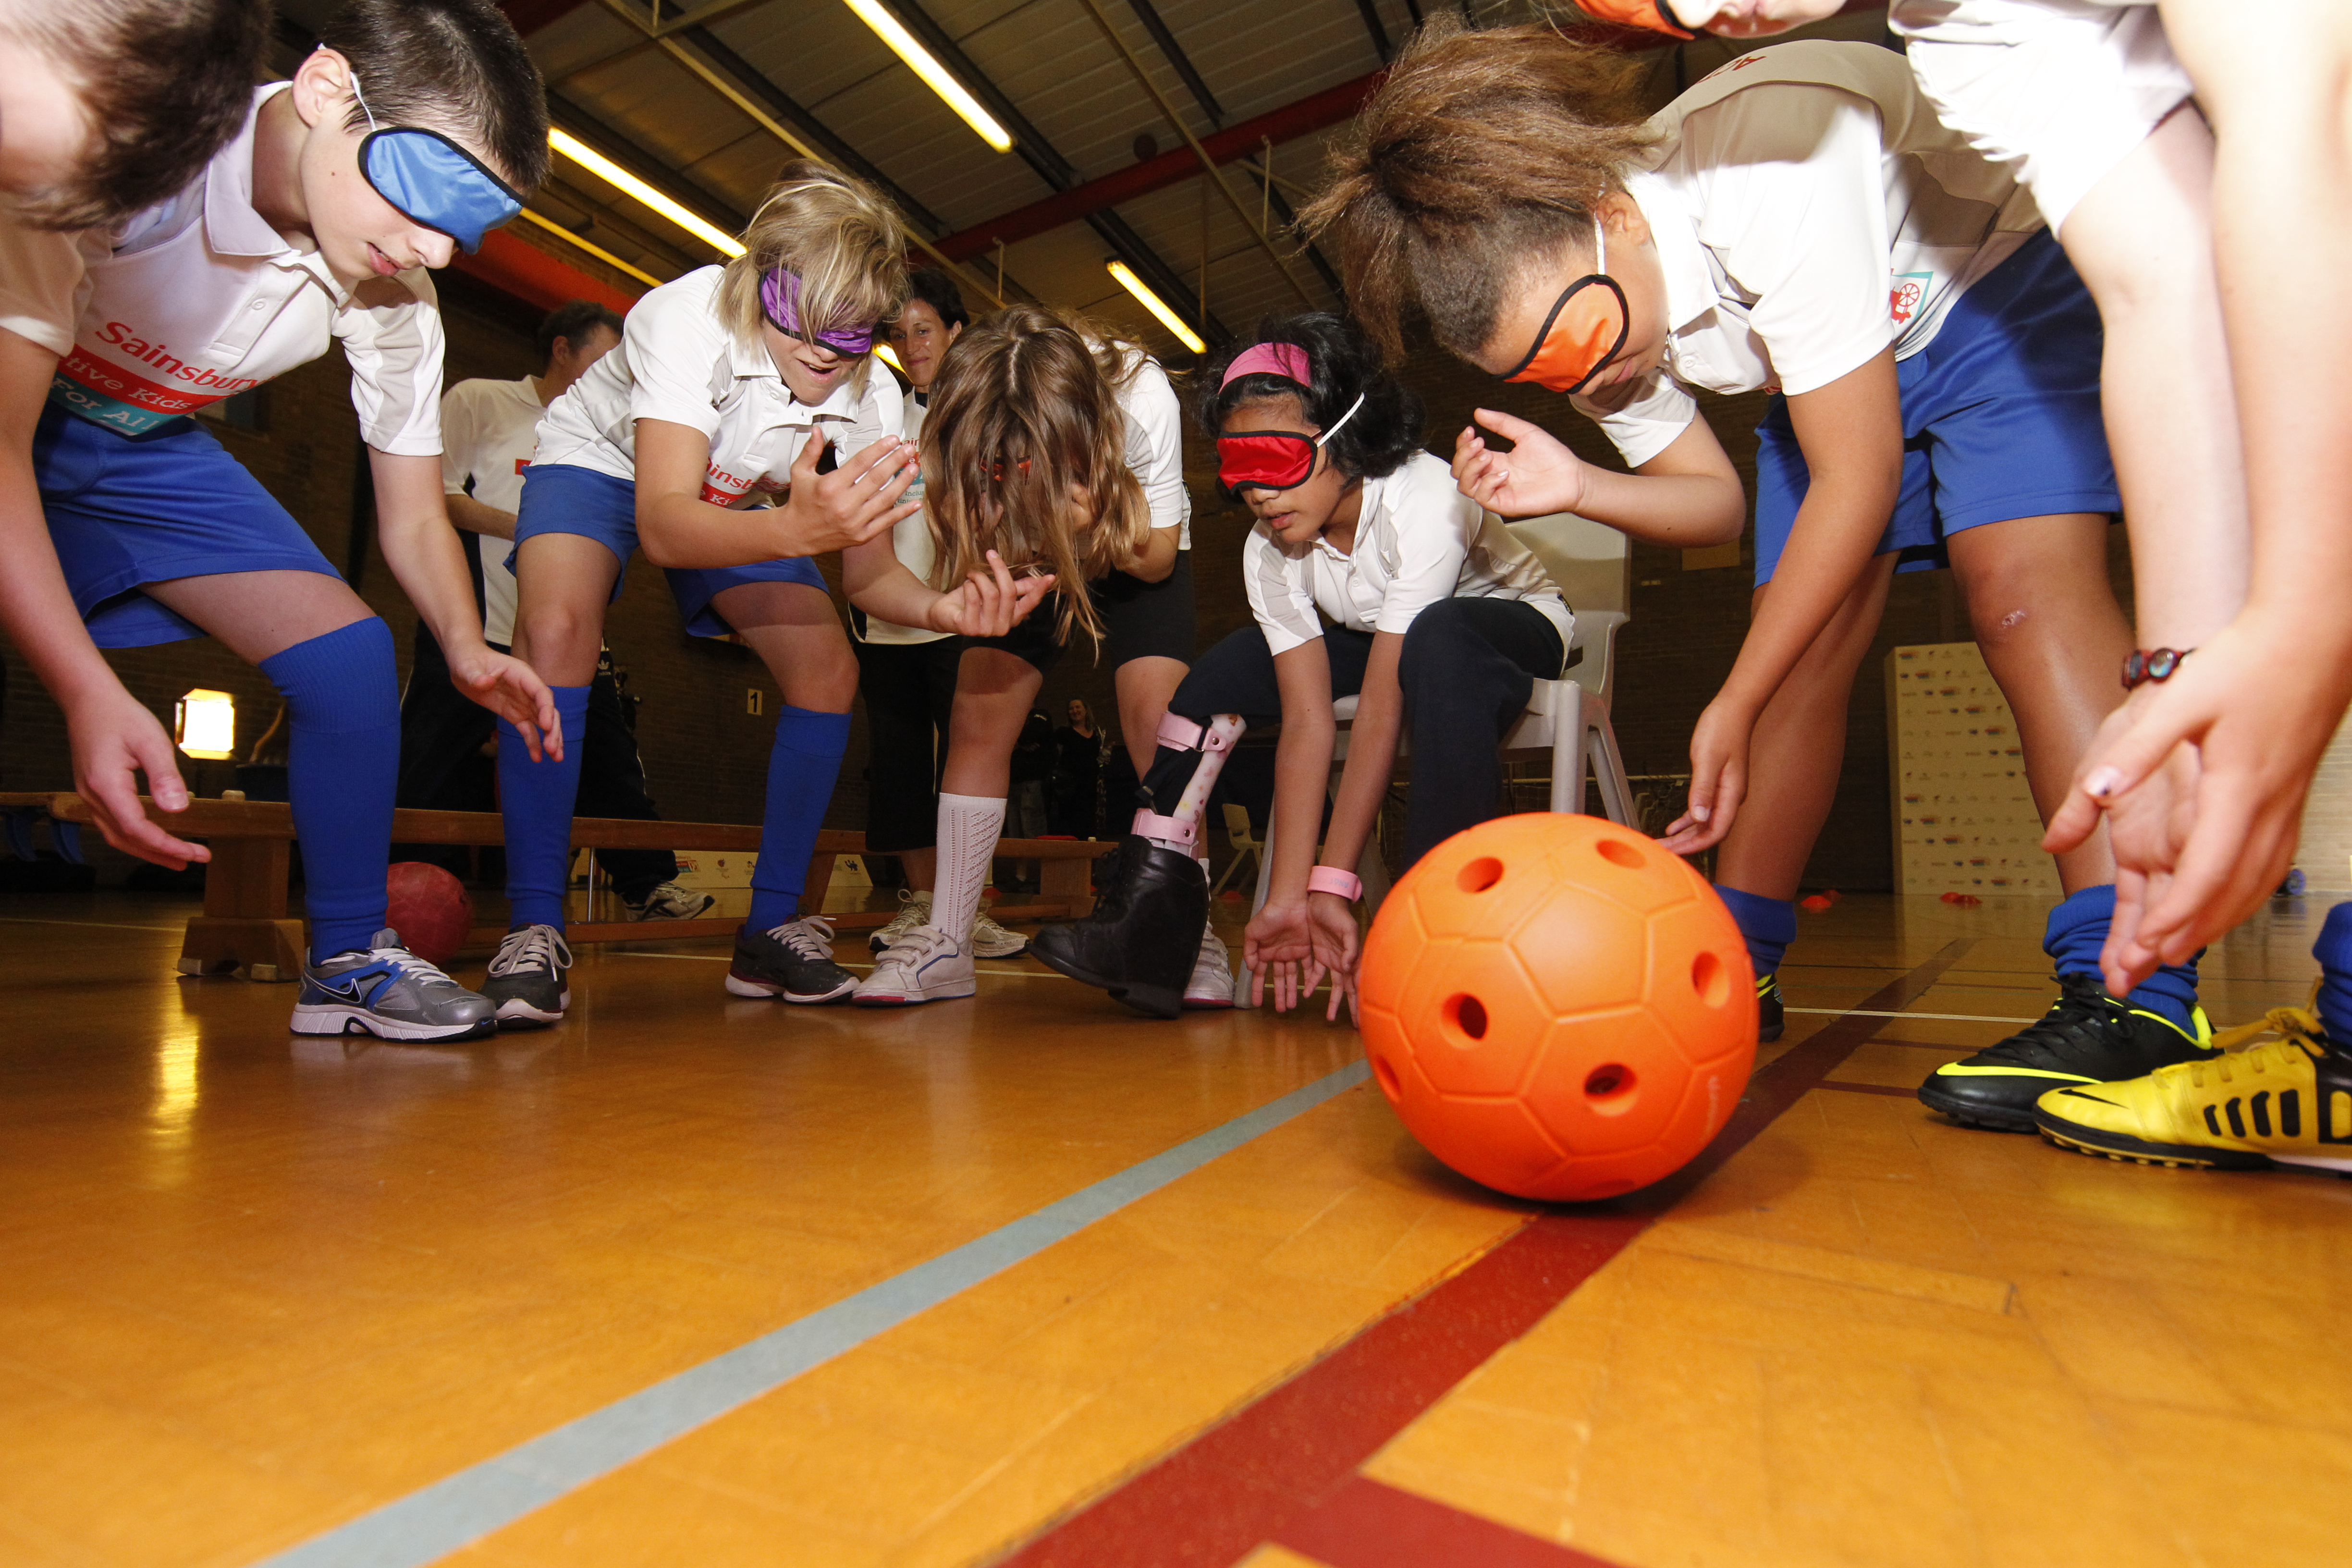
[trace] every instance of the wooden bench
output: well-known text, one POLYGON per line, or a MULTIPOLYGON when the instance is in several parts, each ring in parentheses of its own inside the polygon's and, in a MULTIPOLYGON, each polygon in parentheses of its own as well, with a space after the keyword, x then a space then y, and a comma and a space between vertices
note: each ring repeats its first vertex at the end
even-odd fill
MULTIPOLYGON (((191 976, 236 972, 258 982, 297 979, 304 942, 303 922, 288 915, 289 854, 294 834, 290 807, 283 803, 199 798, 180 813, 164 813, 142 797, 152 819, 176 836, 205 840, 212 849, 203 913, 189 920, 178 968, 191 976)), ((1091 861, 1114 847, 1096 840, 1007 838, 999 843, 1000 858, 1040 860, 1040 894, 1033 903, 996 906, 991 912, 1001 921, 1077 918, 1092 910, 1091 861)), ((761 828, 749 825, 581 817, 573 820, 573 848, 681 848, 754 853, 761 828)), ((404 809, 394 813, 393 842, 499 846, 504 838, 499 814, 404 809)), ((675 941, 731 936, 740 924, 731 917, 673 921, 580 923, 566 927, 569 942, 675 941)), ((864 854, 864 834, 826 829, 819 835, 801 904, 803 913, 821 912, 836 856, 864 854)), ((96 820, 87 803, 73 793, 0 793, 0 810, 37 811, 59 823, 89 824, 96 820)), ((827 916, 841 930, 877 928, 895 917, 892 911, 843 911, 827 916)), ((475 928, 468 945, 492 947, 504 930, 494 926, 475 928)))

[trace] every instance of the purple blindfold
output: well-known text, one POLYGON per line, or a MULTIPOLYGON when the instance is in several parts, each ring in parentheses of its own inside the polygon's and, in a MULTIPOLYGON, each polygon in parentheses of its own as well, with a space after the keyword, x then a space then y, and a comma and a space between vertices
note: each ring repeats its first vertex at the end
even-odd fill
POLYGON ((761 301, 766 320, 781 332, 824 347, 847 358, 864 355, 870 351, 875 334, 874 324, 821 330, 813 333, 803 331, 797 306, 802 283, 796 274, 780 266, 764 274, 761 286, 761 301))

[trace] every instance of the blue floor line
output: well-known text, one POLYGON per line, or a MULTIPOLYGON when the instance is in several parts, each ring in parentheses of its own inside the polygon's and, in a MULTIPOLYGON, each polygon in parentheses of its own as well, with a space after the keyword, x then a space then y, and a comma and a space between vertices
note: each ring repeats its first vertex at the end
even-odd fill
POLYGON ((255 1568, 422 1568, 971 1288, 1367 1079, 1369 1068, 1360 1060, 938 1257, 269 1558, 255 1568))

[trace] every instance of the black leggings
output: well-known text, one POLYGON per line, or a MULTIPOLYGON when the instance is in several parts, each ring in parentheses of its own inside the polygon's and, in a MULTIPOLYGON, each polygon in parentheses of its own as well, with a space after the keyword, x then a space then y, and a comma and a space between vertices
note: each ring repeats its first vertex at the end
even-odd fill
POLYGON ((948 637, 915 644, 881 644, 852 639, 860 668, 860 689, 866 704, 869 746, 869 804, 866 844, 870 854, 891 854, 936 846, 939 780, 944 769, 960 660, 969 639, 948 637))
MULTIPOLYGON (((1399 667, 1412 770, 1403 858, 1406 866, 1451 835, 1497 815, 1503 789, 1498 744, 1527 706, 1535 679, 1557 679, 1566 654, 1552 622, 1524 602, 1497 598, 1454 598, 1433 604, 1420 613, 1405 636, 1399 667)), ((1261 630, 1255 626, 1232 633, 1198 659, 1171 701, 1171 712, 1202 722, 1216 713, 1238 713, 1252 726, 1280 721, 1282 702, 1273 658, 1261 630)), ((1323 637, 1334 699, 1360 694, 1373 634, 1327 626, 1323 637)), ((1172 809, 1199 763, 1200 752, 1159 748, 1142 792, 1156 810, 1172 809)))

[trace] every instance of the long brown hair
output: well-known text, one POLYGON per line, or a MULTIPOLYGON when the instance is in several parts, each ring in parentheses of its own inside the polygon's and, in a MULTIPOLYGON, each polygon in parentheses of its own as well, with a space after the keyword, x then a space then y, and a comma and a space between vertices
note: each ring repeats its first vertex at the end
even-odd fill
POLYGON ((1076 627, 1099 643, 1101 628, 1087 584, 1141 552, 1151 528, 1148 504, 1125 457, 1126 423, 1118 393, 1144 363, 1141 352, 1103 328, 1065 312, 1026 303, 1009 306, 968 327, 941 356, 919 438, 930 521, 942 570, 934 586, 951 585, 985 568, 985 552, 994 548, 1011 569, 1040 565, 1055 573, 1060 591, 1059 636, 1066 642, 1076 627), (1089 498, 1087 509, 1075 504, 1073 490, 1089 498))
POLYGON ((1416 305, 1443 345, 1459 353, 1481 348, 1492 334, 1504 293, 1521 267, 1564 246, 1586 244, 1595 205, 1621 185, 1620 172, 1652 143, 1637 93, 1644 67, 1541 23, 1475 31, 1440 13, 1406 47, 1333 153, 1334 182, 1300 216, 1310 237, 1332 239, 1340 254, 1353 315, 1392 360, 1402 355, 1406 316, 1416 305))

